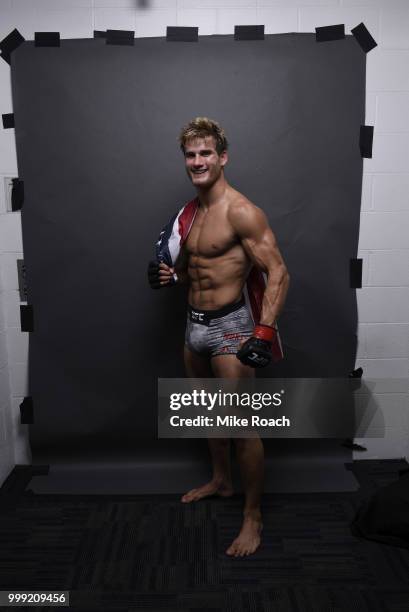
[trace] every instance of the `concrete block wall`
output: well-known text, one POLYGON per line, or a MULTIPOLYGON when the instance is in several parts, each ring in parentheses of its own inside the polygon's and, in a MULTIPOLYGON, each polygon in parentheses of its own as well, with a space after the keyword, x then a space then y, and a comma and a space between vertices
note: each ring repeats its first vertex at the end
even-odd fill
MULTIPOLYGON (((385 2, 373 0, 366 2, 367 8, 376 11, 378 24, 378 47, 367 55, 367 96, 366 123, 374 125, 373 158, 364 160, 364 173, 359 248, 359 256, 364 259, 363 289, 357 291, 359 319, 359 352, 357 364, 363 367, 366 378, 407 378, 409 373, 409 142, 409 4, 405 2, 385 2)), ((409 459, 408 394, 391 395, 382 393, 374 397, 385 417, 384 437, 361 441, 369 450, 362 458, 391 458, 404 456, 409 459), (399 402, 399 419, 389 419, 391 401, 399 402)))
MULTIPOLYGON (((62 38, 92 37, 94 29, 133 29, 137 37, 164 36, 168 25, 198 26, 200 35, 233 34, 234 25, 264 24, 267 34, 289 32, 315 32, 315 27, 343 23, 347 33, 362 20, 379 45, 367 55, 367 86, 366 125, 374 125, 373 159, 364 161, 359 257, 363 257, 363 288, 358 291, 359 321, 359 350, 357 366, 363 366, 367 378, 407 378, 409 374, 409 85, 409 4, 406 0, 51 0, 0 0, 0 40, 16 27, 26 39, 33 39, 35 31, 59 31, 62 38)), ((16 463, 31 462, 26 427, 19 424, 19 405, 28 391, 28 334, 21 332, 16 260, 24 257, 23 251, 20 212, 6 212, 4 177, 17 176, 14 130, 0 130, 0 484, 16 463)), ((384 416, 385 430, 383 438, 363 440, 369 451, 358 458, 384 458, 409 457, 409 439, 408 398, 404 392, 392 397, 387 393, 379 393, 374 400, 384 416)), ((0 60, 0 113, 12 112, 9 65, 0 60)), ((380 427, 377 420, 372 427, 380 427)))

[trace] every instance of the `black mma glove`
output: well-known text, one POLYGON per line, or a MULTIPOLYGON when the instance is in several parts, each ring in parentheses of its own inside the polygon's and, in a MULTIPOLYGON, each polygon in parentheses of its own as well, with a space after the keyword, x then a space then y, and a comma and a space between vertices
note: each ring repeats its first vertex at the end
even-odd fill
POLYGON ((244 364, 256 368, 268 366, 272 359, 272 343, 276 330, 272 326, 262 325, 255 325, 253 336, 245 342, 235 356, 244 364))
POLYGON ((160 269, 159 264, 155 261, 150 261, 148 265, 148 271, 147 269, 148 279, 149 283, 152 289, 159 289, 172 286, 177 282, 177 277, 175 273, 173 275, 170 279, 166 284, 160 284, 160 274, 159 276, 160 269))

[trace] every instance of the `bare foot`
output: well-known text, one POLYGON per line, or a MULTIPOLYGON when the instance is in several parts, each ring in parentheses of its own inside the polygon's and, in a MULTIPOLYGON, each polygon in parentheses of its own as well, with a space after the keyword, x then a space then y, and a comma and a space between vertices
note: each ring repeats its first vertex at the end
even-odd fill
POLYGON ((228 497, 233 495, 233 489, 231 483, 227 483, 213 480, 208 483, 198 488, 190 490, 189 492, 182 496, 181 501, 185 503, 196 501, 208 496, 217 495, 224 497, 228 497))
POLYGON ((227 555, 238 557, 246 556, 254 553, 259 546, 261 541, 260 536, 263 527, 260 516, 245 516, 239 535, 232 543, 226 551, 227 555))

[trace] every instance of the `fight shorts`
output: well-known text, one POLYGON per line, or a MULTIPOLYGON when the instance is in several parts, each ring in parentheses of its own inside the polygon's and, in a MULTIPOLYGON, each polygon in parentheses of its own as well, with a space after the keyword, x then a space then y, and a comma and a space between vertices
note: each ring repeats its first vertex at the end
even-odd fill
POLYGON ((194 308, 188 305, 187 322, 185 338, 185 343, 190 350, 198 354, 209 357, 228 354, 236 354, 243 342, 252 336, 254 327, 253 322, 243 296, 240 301, 223 307, 217 310, 202 310, 194 308))

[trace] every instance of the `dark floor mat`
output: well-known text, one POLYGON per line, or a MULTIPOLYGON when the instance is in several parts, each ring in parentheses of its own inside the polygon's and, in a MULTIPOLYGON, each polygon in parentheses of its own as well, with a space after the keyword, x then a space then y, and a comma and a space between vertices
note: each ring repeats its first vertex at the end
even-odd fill
POLYGON ((341 493, 296 493, 265 494, 263 505, 264 528, 262 544, 254 556, 232 560, 224 552, 240 528, 242 497, 206 499, 194 504, 182 504, 175 495, 103 496, 36 495, 27 490, 20 493, 0 521, 0 590, 70 590, 72 608, 87 610, 105 609, 114 610, 212 611, 337 612, 343 610, 365 612, 407 612, 409 608, 409 550, 357 539, 351 534, 350 524, 363 498, 382 485, 398 479, 400 470, 408 466, 404 461, 360 461, 350 466, 361 485, 359 492, 341 493))

